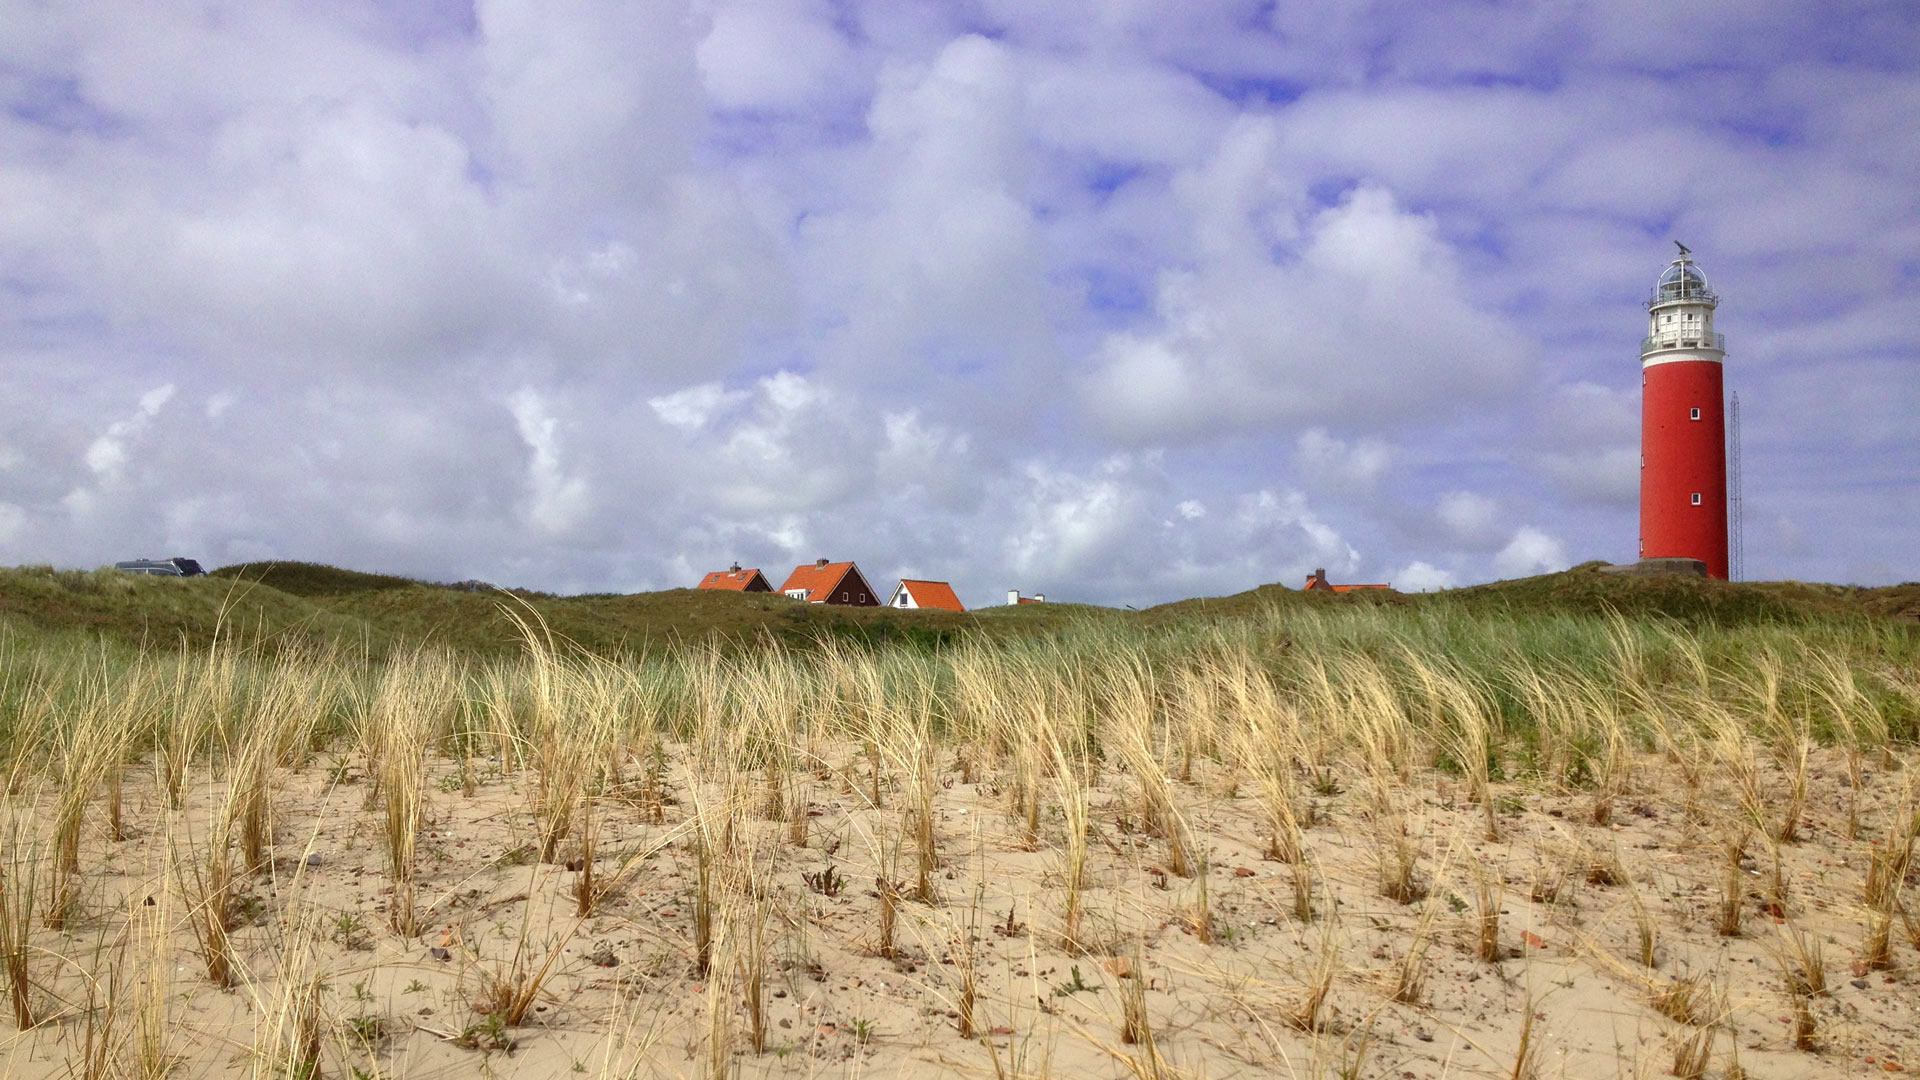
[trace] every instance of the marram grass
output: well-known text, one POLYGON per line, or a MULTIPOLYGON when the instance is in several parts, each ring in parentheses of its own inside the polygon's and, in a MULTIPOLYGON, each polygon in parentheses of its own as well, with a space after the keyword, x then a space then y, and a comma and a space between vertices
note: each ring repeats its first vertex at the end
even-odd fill
POLYGON ((1117 1068, 1135 1074, 1194 1075, 1332 1061, 1362 1077, 1408 1064, 1369 1049, 1374 1031, 1446 1028, 1488 1009, 1450 989, 1463 984, 1529 1020, 1477 1030, 1473 1049, 1403 1040, 1395 1055, 1509 1073, 1562 1054, 1570 1074, 1635 1071, 1673 1051, 1663 1044, 1591 1039, 1576 1021, 1597 1004, 1684 1027, 1688 1069, 1725 1068, 1716 1026, 1760 1026, 1778 1001, 1791 1020, 1742 1056, 1853 1052, 1895 1030, 1875 1019, 1829 1024, 1827 965, 1843 950, 1880 979, 1920 967, 1913 897, 1920 639, 1909 625, 1850 617, 1720 623, 1467 606, 1272 605, 1153 621, 1065 616, 1041 633, 890 642, 761 636, 622 651, 579 648, 525 598, 491 614, 520 637, 516 655, 439 646, 364 650, 226 635, 208 645, 146 649, 46 635, 0 634, 0 948, 10 1045, 54 1061, 85 1031, 76 1059, 102 1075, 204 1070, 246 1057, 260 1075, 378 1075, 408 1067, 462 1072, 499 1053, 596 1075, 783 1074, 797 1059, 912 1075, 934 1060, 989 1076, 1117 1068), (1679 979, 1702 993, 1677 1019, 1679 979))

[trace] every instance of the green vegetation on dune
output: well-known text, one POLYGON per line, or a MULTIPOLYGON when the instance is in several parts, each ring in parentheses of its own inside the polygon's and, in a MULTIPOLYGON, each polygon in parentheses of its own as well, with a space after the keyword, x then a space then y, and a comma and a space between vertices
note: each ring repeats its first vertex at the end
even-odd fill
POLYGON ((1612 612, 1629 617, 1662 617, 1692 624, 1734 625, 1875 617, 1920 620, 1920 583, 1872 588, 1796 582, 1731 582, 1678 575, 1638 576, 1604 573, 1605 562, 1589 562, 1562 572, 1499 581, 1427 594, 1405 594, 1387 589, 1339 593, 1308 592, 1270 584, 1230 596, 1183 600, 1150 608, 1143 613, 1152 623, 1192 618, 1242 616, 1275 604, 1307 604, 1327 608, 1383 608, 1395 610, 1451 610, 1474 614, 1561 614, 1598 616, 1612 612))
MULTIPOLYGON (((431 585, 302 567, 183 580, 29 568, 0 572, 0 884, 0 989, 21 1040, 45 1061, 59 1026, 40 1021, 105 986, 99 1014, 154 1032, 198 1001, 221 1010, 243 984, 261 1011, 186 1051, 152 1050, 144 1076, 233 1055, 236 1037, 279 1075, 348 1074, 378 1067, 380 1043, 326 1018, 327 984, 355 986, 354 1008, 382 1000, 358 983, 379 937, 416 954, 428 927, 441 927, 440 960, 403 968, 461 1030, 541 1037, 528 1012, 576 993, 651 995, 659 1016, 683 1019, 684 979, 706 978, 704 1045, 724 1072, 765 1049, 761 989, 830 960, 841 1001, 926 966, 969 1053, 975 943, 1007 960, 978 969, 995 1010, 1032 998, 1031 966, 1074 970, 1127 939, 1141 942, 1111 982, 1141 987, 1120 1026, 1144 1031, 1147 963, 1202 972, 1195 949, 1259 959, 1274 985, 1305 968, 1309 922, 1316 984, 1283 1027, 1311 1034, 1342 954, 1392 961, 1337 981, 1342 1002, 1424 1009, 1429 945, 1471 906, 1475 964, 1499 965, 1568 930, 1575 889, 1601 949, 1632 941, 1638 968, 1609 955, 1579 978, 1630 979, 1658 1002, 1700 961, 1748 979, 1722 998, 1756 991, 1773 926, 1848 945, 1865 969, 1893 969, 1920 826, 1913 749, 1920 740, 1920 625, 1874 613, 1893 593, 1611 577, 1588 569, 1430 596, 1304 593, 1275 586, 1136 612, 1053 604, 957 613, 853 610, 714 591, 563 597, 431 585), (613 982, 569 946, 599 913, 658 926, 647 945, 672 978, 613 982), (118 960, 86 940, 141 943, 155 993, 113 1000, 118 960), (805 939, 769 932, 774 911, 807 911, 813 894, 834 900, 835 919, 803 919, 805 939), (151 867, 155 905, 125 906, 127 867, 151 867), (941 940, 959 946, 954 983, 932 959, 941 940), (1396 957, 1376 951, 1380 930, 1409 943, 1396 957), (1506 885, 1521 927, 1500 932, 1506 885)), ((1788 1007, 1811 1017, 1812 974, 1788 1007)))
POLYGON ((562 597, 528 591, 454 587, 304 564, 250 564, 191 579, 131 575, 112 570, 57 571, 45 566, 0 570, 0 626, 19 636, 69 638, 132 647, 206 646, 222 635, 273 650, 291 644, 331 644, 350 648, 378 660, 409 646, 429 642, 478 658, 519 653, 524 642, 508 610, 536 613, 556 637, 601 654, 641 654, 714 638, 737 641, 766 637, 801 646, 826 638, 868 643, 934 646, 955 640, 969 629, 1018 634, 1071 622, 1087 609, 1062 604, 1047 612, 968 613, 845 608, 802 604, 783 597, 681 589, 626 595, 608 594, 562 597))
POLYGON ((0 570, 0 625, 13 634, 142 648, 203 647, 221 635, 272 651, 290 645, 332 645, 378 660, 418 644, 432 643, 478 659, 518 654, 524 643, 509 610, 536 614, 557 637, 602 656, 652 654, 711 639, 739 643, 763 639, 805 648, 826 640, 873 647, 942 648, 974 636, 992 640, 1193 640, 1242 625, 1314 613, 1337 615, 1352 627, 1381 620, 1459 656, 1514 650, 1536 656, 1592 653, 1606 635, 1609 618, 1668 621, 1705 632, 1788 627, 1828 642, 1879 636, 1911 643, 1920 609, 1920 584, 1871 589, 1796 583, 1733 583, 1681 577, 1636 578, 1601 573, 1593 563, 1559 573, 1421 595, 1383 591, 1325 594, 1269 585, 1227 596, 1184 600, 1137 611, 1058 603, 985 608, 963 614, 801 604, 776 595, 676 589, 650 593, 559 596, 530 591, 442 585, 305 563, 255 563, 229 567, 196 579, 144 577, 109 570, 57 571, 45 566, 0 570))
POLYGON ((425 583, 400 576, 359 572, 320 564, 297 562, 256 562, 231 565, 212 571, 209 576, 269 586, 290 595, 305 597, 333 597, 395 589, 405 589, 420 586, 425 583))

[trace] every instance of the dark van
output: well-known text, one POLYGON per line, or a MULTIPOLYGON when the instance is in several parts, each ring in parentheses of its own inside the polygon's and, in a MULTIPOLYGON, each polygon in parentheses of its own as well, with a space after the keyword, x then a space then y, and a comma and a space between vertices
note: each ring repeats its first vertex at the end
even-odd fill
POLYGON ((197 560, 181 557, 162 560, 139 559, 118 562, 114 564, 116 569, 131 573, 152 575, 189 577, 201 575, 205 572, 197 560))

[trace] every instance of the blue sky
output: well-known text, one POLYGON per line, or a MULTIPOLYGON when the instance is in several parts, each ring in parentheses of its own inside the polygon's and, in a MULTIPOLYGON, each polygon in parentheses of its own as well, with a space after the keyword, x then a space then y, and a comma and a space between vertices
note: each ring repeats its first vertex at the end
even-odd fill
POLYGON ((274 557, 574 592, 683 586, 735 559, 780 573, 817 556, 857 559, 871 578, 948 578, 971 605, 1021 591, 1135 605, 1329 574, 1427 589, 1634 556, 1641 303, 1679 238, 1692 247, 1715 287, 1744 423, 1747 575, 1874 584, 1920 578, 1920 17, 1910 3, 938 3, 904 0, 56 5, 0 0, 0 562, 90 566, 137 555, 191 554, 212 565, 274 557))

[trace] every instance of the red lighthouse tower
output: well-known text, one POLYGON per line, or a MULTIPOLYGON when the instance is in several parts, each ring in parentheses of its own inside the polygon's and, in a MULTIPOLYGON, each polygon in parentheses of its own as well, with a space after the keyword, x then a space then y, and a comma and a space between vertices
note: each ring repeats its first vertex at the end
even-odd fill
POLYGON ((1640 558, 1682 557, 1702 560, 1710 577, 1728 578, 1728 533, 1723 385, 1724 336, 1714 332, 1713 317, 1718 300, 1685 245, 1679 245, 1679 255, 1661 275, 1647 306, 1650 318, 1648 336, 1642 342, 1643 388, 1642 459, 1640 494, 1640 558))

